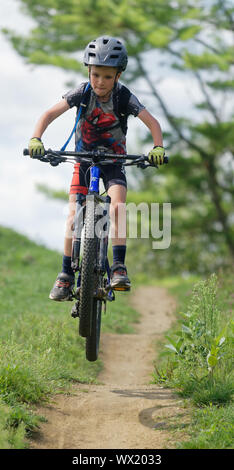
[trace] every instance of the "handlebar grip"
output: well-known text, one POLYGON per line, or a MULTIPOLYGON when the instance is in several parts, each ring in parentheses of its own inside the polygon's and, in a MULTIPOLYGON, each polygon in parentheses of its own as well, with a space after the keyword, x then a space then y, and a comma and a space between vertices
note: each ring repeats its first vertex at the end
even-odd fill
POLYGON ((23 155, 29 155, 29 151, 26 147, 23 151, 23 155))

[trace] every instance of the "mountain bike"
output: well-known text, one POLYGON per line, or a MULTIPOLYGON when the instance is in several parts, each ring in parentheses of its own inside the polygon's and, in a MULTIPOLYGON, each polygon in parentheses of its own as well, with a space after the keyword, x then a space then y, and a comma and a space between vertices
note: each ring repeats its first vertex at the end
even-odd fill
MULTIPOLYGON (((108 237, 110 221, 109 210, 111 199, 108 195, 104 196, 99 192, 100 172, 100 167, 109 164, 128 166, 135 165, 142 169, 152 166, 148 161, 148 157, 144 155, 128 155, 104 153, 100 151, 83 152, 59 151, 47 149, 44 156, 32 157, 56 167, 62 162, 77 163, 78 159, 89 164, 90 176, 88 195, 77 194, 76 203, 72 244, 72 267, 74 274, 78 273, 76 286, 71 293, 69 301, 76 300, 71 311, 72 317, 79 318, 79 335, 86 339, 86 358, 90 361, 97 361, 99 349, 101 326, 102 306, 106 310, 106 302, 115 300, 115 294, 111 288, 110 281, 110 267, 108 259, 108 237)), ((28 149, 23 150, 24 155, 29 155, 28 149)), ((164 163, 168 163, 168 157, 164 157, 164 163)))

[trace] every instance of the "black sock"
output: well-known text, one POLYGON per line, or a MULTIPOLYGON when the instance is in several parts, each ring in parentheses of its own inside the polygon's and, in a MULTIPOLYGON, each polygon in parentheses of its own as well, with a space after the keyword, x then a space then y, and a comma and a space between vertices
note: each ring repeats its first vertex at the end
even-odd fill
POLYGON ((119 262, 123 264, 124 264, 126 252, 126 245, 115 245, 117 246, 113 246, 113 263, 119 262))
POLYGON ((71 267, 71 257, 64 255, 63 257, 62 272, 67 273, 69 275, 74 275, 74 273, 71 267))

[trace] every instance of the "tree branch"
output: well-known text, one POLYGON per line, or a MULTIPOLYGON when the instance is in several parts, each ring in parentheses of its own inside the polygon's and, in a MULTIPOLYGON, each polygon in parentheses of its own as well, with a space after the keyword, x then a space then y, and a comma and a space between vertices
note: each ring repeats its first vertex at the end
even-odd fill
POLYGON ((153 94, 158 101, 167 119, 171 126, 176 132, 179 138, 185 142, 191 149, 195 150, 199 153, 203 160, 207 169, 208 178, 208 182, 209 188, 213 202, 216 208, 218 218, 222 225, 227 244, 230 250, 230 252, 234 257, 234 246, 232 238, 228 224, 227 215, 222 206, 220 191, 219 192, 220 188, 217 179, 217 173, 214 160, 214 156, 208 153, 202 148, 196 144, 190 139, 185 136, 176 122, 176 121, 170 113, 166 106, 164 102, 144 68, 141 61, 139 55, 136 55, 136 59, 138 67, 149 86, 153 94))
POLYGON ((194 74, 198 81, 200 85, 200 87, 206 100, 208 107, 210 111, 213 115, 214 119, 215 119, 216 123, 220 123, 220 119, 216 110, 212 103, 209 95, 205 87, 204 81, 198 71, 194 71, 194 74))
POLYGON ((209 154, 187 137, 184 135, 180 128, 175 119, 169 111, 160 95, 156 89, 153 83, 148 75, 144 69, 140 58, 139 55, 136 55, 136 59, 138 66, 141 71, 142 75, 145 79, 149 86, 152 92, 152 93, 158 101, 167 119, 171 126, 176 132, 179 138, 188 144, 190 148, 192 148, 198 152, 205 160, 210 158, 212 156, 209 154))
MULTIPOLYGON (((221 122, 220 121, 220 119, 216 110, 212 103, 209 95, 205 87, 205 85, 199 72, 195 71, 193 72, 200 85, 200 87, 207 102, 208 106, 208 107, 214 118, 217 123, 221 122)), ((175 55, 182 60, 184 60, 183 59, 180 53, 176 51, 173 51, 168 45, 167 49, 170 54, 175 55)))
POLYGON ((220 8, 224 13, 225 14, 228 21, 230 25, 231 30, 234 31, 234 20, 232 16, 231 15, 229 10, 225 8, 225 0, 219 0, 218 3, 220 8))

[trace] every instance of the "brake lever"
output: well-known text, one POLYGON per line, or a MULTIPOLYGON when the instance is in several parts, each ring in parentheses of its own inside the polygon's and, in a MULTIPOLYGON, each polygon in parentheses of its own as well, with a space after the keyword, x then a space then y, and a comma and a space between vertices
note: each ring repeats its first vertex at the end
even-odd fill
POLYGON ((47 160, 50 164, 50 165, 54 167, 57 166, 61 163, 66 161, 66 158, 61 156, 55 152, 51 151, 51 149, 48 149, 47 154, 47 160))
POLYGON ((153 165, 149 163, 147 164, 143 162, 141 162, 137 164, 137 167, 143 169, 143 170, 149 167, 151 167, 158 168, 158 167, 157 165, 153 165))
POLYGON ((50 159, 49 161, 50 165, 54 167, 59 165, 61 162, 61 161, 56 160, 58 161, 50 159))

